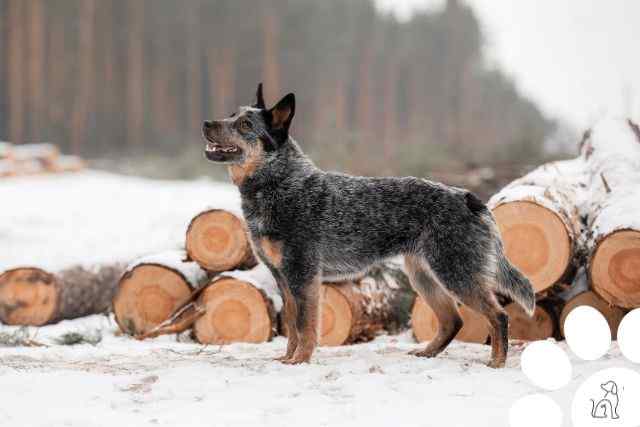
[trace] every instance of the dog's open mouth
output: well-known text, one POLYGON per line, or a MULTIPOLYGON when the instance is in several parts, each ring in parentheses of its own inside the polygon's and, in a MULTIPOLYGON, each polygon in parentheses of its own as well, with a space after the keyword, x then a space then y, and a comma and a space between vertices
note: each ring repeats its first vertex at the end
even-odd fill
POLYGON ((207 142, 206 146, 205 147, 205 151, 209 153, 236 153, 240 150, 237 146, 229 145, 224 145, 216 143, 211 142, 207 142))

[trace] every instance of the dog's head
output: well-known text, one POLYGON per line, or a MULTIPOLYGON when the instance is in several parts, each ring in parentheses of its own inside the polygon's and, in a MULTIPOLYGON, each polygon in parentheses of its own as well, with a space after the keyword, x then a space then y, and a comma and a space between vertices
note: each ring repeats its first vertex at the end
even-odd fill
POLYGON ((203 132, 206 142, 204 153, 206 158, 210 161, 248 167, 257 163, 266 153, 278 150, 288 139, 290 126, 295 112, 295 95, 291 92, 283 98, 271 109, 266 108, 262 92, 262 84, 258 84, 255 105, 240 107, 236 112, 226 119, 210 121, 205 121, 203 125, 203 132))
POLYGON ((614 395, 617 395, 617 387, 616 383, 612 381, 608 381, 608 382, 601 384, 601 390, 602 388, 605 392, 610 393, 614 395))

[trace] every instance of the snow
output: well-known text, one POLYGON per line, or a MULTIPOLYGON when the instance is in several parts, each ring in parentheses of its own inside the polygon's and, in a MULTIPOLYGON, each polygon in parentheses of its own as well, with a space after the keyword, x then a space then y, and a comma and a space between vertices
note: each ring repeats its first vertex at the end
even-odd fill
POLYGON ((196 262, 190 261, 184 261, 188 258, 185 250, 173 250, 149 255, 139 258, 127 266, 126 271, 131 271, 136 267, 143 264, 157 264, 165 266, 173 270, 180 272, 192 288, 196 288, 207 279, 207 272, 199 266, 196 262))
POLYGON ((283 301, 275 279, 266 265, 259 263, 257 266, 250 270, 238 270, 223 272, 216 277, 230 277, 240 281, 246 282, 263 291, 272 302, 276 312, 280 312, 283 305, 283 301))
MULTIPOLYGON (((541 391, 527 380, 518 365, 523 346, 512 345, 506 369, 496 370, 485 367, 491 352, 490 346, 453 342, 439 358, 425 359, 406 355, 409 350, 419 348, 408 331, 398 336, 381 336, 370 343, 318 349, 308 365, 288 366, 271 360, 285 352, 286 342, 282 336, 264 344, 236 344, 225 346, 203 346, 188 339, 184 334, 139 341, 118 333, 114 318, 97 315, 39 328, 23 328, 0 325, 0 336, 23 334, 41 346, 3 346, 0 338, 0 426, 76 426, 81 427, 147 425, 176 426, 280 426, 285 425, 330 426, 364 425, 369 426, 507 426, 508 410, 519 397, 541 391), (58 340, 69 332, 103 336, 98 344, 60 345, 58 340)), ((186 182, 150 180, 90 171, 81 173, 0 179, 0 270, 26 264, 56 270, 72 265, 119 261, 129 263, 144 255, 182 248, 186 227, 192 216, 208 207, 239 206, 237 190, 231 186, 206 180, 186 182)), ((574 367, 569 387, 549 393, 565 411, 566 426, 573 392, 591 373, 606 367, 631 367, 614 344, 608 355, 596 362, 582 362, 571 356, 574 367)))
MULTIPOLYGON (((625 119, 608 118, 597 123, 591 131, 584 150, 588 151, 591 175, 590 182, 589 207, 597 206, 599 209, 595 211, 591 210, 586 212, 593 237, 597 239, 620 229, 631 229, 640 230, 640 165, 640 142, 625 119)), ((594 246, 598 242, 593 241, 590 246, 594 246)))
POLYGON ((0 183, 0 270, 33 264, 55 271, 76 264, 88 264, 112 262, 129 262, 141 256, 163 251, 182 249, 187 225, 193 216, 210 206, 235 209, 240 205, 237 188, 228 184, 216 183, 206 179, 190 182, 153 180, 122 176, 96 171, 87 171, 80 173, 3 178, 0 183))
MULTIPOLYGON (((405 352, 419 347, 408 333, 398 336, 383 336, 370 343, 318 349, 309 365, 288 366, 270 360, 284 353, 285 339, 280 337, 266 344, 236 344, 225 346, 205 346, 167 336, 140 342, 114 333, 116 326, 112 318, 92 316, 37 329, 28 327, 29 337, 49 347, 28 347, 0 348, 0 426, 104 426, 123 425, 206 426, 273 426, 294 425, 317 426, 426 426, 507 426, 508 409, 518 398, 540 390, 526 379, 519 366, 522 346, 513 346, 505 370, 493 370, 484 365, 490 354, 490 346, 454 342, 439 358, 427 359, 410 356, 405 352), (66 332, 96 332, 102 332, 102 341, 96 345, 84 344, 69 346, 55 345, 55 338, 66 332)), ((574 391, 593 372, 611 366, 634 367, 623 359, 615 343, 608 355, 596 362, 583 362, 572 356, 573 372, 569 386, 549 394, 565 411, 566 421, 574 391)), ((17 327, 1 326, 0 333, 15 333, 17 327)))

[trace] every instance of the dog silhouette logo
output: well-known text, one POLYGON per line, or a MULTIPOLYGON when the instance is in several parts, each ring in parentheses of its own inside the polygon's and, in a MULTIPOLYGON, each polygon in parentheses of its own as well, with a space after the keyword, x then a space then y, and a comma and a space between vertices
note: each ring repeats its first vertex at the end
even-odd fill
POLYGON ((618 408, 619 403, 618 386, 614 381, 610 380, 600 385, 600 388, 604 391, 604 395, 602 399, 598 400, 590 399, 591 403, 591 415, 593 418, 606 419, 619 419, 618 408))

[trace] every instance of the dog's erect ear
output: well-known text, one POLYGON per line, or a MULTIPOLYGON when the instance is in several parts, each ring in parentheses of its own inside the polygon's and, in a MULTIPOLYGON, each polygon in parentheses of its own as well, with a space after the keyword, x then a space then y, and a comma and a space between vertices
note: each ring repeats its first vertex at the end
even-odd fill
POLYGON ((293 93, 289 93, 283 98, 269 111, 271 118, 271 127, 274 129, 282 129, 287 133, 295 113, 295 96, 293 93))
POLYGON ((256 102, 253 107, 263 110, 266 108, 263 95, 263 87, 262 83, 259 83, 257 88, 256 97, 256 102))

